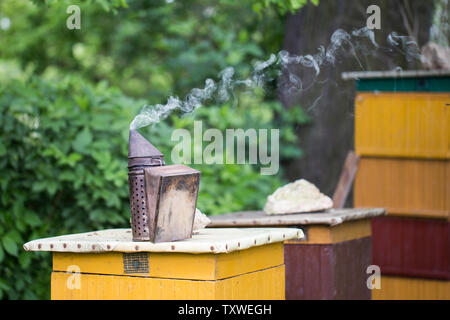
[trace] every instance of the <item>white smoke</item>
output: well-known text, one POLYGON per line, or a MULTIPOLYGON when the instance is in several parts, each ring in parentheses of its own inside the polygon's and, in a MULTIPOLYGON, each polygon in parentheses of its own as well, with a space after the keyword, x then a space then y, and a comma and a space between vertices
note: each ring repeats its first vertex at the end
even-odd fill
POLYGON ((396 33, 397 32, 393 32, 388 35, 387 40, 388 44, 392 47, 395 48, 405 55, 406 59, 410 62, 416 60, 423 61, 423 58, 420 52, 420 48, 418 47, 417 43, 413 37, 407 36, 401 36, 396 33))
MULTIPOLYGON (((215 99, 220 102, 225 102, 233 99, 236 103, 235 87, 242 86, 249 88, 263 87, 268 80, 266 72, 271 67, 278 68, 277 72, 280 76, 283 70, 287 75, 287 79, 282 85, 284 90, 288 90, 289 94, 301 92, 310 88, 315 84, 324 66, 334 66, 343 55, 349 55, 354 57, 362 69, 364 68, 357 54, 358 41, 367 37, 375 50, 381 48, 375 40, 374 31, 365 27, 349 33, 341 29, 336 30, 332 35, 328 47, 320 46, 316 54, 298 55, 291 55, 286 51, 281 51, 276 55, 272 53, 267 60, 255 63, 250 77, 245 79, 233 79, 235 72, 234 67, 228 67, 221 71, 218 76, 220 80, 216 83, 213 79, 206 79, 204 89, 195 88, 182 100, 177 97, 170 96, 165 104, 159 104, 151 106, 145 105, 130 125, 130 129, 136 129, 159 122, 167 117, 175 110, 179 110, 184 113, 190 113, 202 106, 209 100, 215 99), (302 79, 289 71, 288 66, 293 64, 310 69, 314 72, 307 89, 305 88, 302 79)), ((393 32, 388 35, 387 40, 390 50, 394 49, 405 55, 408 61, 416 60, 422 60, 419 48, 415 40, 407 36, 401 36, 393 32)), ((309 109, 313 108, 321 98, 320 95, 309 109)))

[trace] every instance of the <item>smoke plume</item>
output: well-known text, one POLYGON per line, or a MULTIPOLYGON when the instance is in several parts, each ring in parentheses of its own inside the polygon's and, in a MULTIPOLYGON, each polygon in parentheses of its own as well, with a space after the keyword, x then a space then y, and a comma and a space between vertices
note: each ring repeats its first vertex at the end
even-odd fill
MULTIPOLYGON (((404 55, 408 61, 417 60, 423 60, 417 43, 413 38, 406 36, 401 36, 394 32, 390 33, 387 37, 387 47, 383 48, 375 41, 374 31, 365 27, 349 33, 341 29, 336 30, 331 36, 328 46, 320 46, 315 54, 299 55, 292 55, 285 51, 281 51, 277 54, 271 54, 267 60, 255 63, 250 76, 245 79, 234 79, 235 71, 233 67, 227 67, 219 73, 217 81, 207 78, 203 88, 193 88, 184 99, 170 96, 165 104, 149 105, 144 106, 140 112, 130 124, 130 129, 138 129, 158 122, 164 119, 174 111, 179 110, 184 113, 191 113, 211 100, 222 103, 232 99, 237 102, 235 88, 244 87, 252 89, 259 87, 263 88, 270 79, 267 75, 267 71, 274 68, 279 76, 283 72, 287 72, 287 80, 279 84, 282 90, 287 90, 291 94, 298 94, 312 87, 317 81, 323 67, 328 66, 334 66, 341 57, 354 57, 363 71, 364 67, 358 55, 361 40, 367 39, 372 47, 372 54, 376 53, 378 49, 396 51, 404 55), (304 85, 302 79, 289 71, 289 65, 296 65, 300 67, 310 69, 312 73, 312 78, 308 80, 307 86, 304 85)), ((314 105, 319 101, 320 97, 315 100, 314 105)))

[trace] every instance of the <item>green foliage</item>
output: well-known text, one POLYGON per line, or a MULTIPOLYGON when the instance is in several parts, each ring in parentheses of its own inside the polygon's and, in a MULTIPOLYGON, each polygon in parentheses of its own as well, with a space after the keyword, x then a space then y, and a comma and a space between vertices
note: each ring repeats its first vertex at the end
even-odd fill
MULTIPOLYGON (((3 85, 0 91, 0 153, 1 194, 0 219, 0 280, 0 291, 9 298, 48 298, 48 275, 50 271, 48 255, 22 252, 21 246, 24 242, 41 237, 108 228, 129 226, 128 220, 130 216, 127 180, 127 153, 128 125, 144 101, 126 97, 117 89, 109 87, 104 81, 95 86, 89 85, 77 77, 66 76, 58 81, 45 81, 35 78, 28 81, 13 80, 3 85)), ((180 118, 175 115, 166 121, 141 131, 166 155, 169 164, 171 151, 176 142, 170 139, 174 128, 185 128, 191 131, 193 120, 203 120, 208 126, 224 130, 228 128, 280 128, 282 133, 280 145, 282 159, 298 156, 298 152, 290 155, 297 141, 290 131, 293 125, 305 122, 306 117, 297 111, 293 111, 278 120, 274 119, 280 106, 276 102, 269 103, 242 96, 239 108, 227 105, 199 108, 194 116, 180 118)), ((204 213, 213 214, 245 209, 260 209, 264 204, 266 196, 282 184, 281 173, 276 176, 261 176, 257 168, 247 165, 203 165, 192 166, 202 170, 202 175, 198 206, 204 213)))
MULTIPOLYGON (((127 176, 128 125, 143 105, 161 103, 171 94, 182 97, 194 87, 202 86, 206 77, 215 78, 219 71, 230 64, 236 68, 238 77, 247 77, 254 62, 266 58, 281 48, 283 20, 277 11, 268 8, 258 14, 252 8, 252 2, 208 1, 201 0, 176 2, 134 0, 122 1, 79 1, 82 14, 82 30, 68 30, 65 26, 67 1, 30 2, 26 0, 0 2, 0 16, 11 19, 11 28, 0 31, 0 180, 0 298, 17 299, 49 298, 50 254, 25 252, 22 248, 23 243, 37 238, 108 228, 129 227, 129 204, 127 176)), ((294 129, 309 120, 298 107, 287 112, 268 95, 241 93, 236 106, 211 104, 200 108, 192 115, 184 116, 177 114, 152 127, 141 129, 142 133, 165 154, 167 163, 171 163, 170 154, 175 142, 170 139, 174 128, 184 128, 192 132, 193 120, 202 120, 205 128, 257 128, 280 128, 281 162, 301 156, 294 129)), ((281 170, 276 176, 261 176, 257 165, 206 165, 191 165, 202 171, 198 208, 209 215, 237 210, 260 209, 264 204, 266 196, 283 183, 281 170)))
POLYGON ((22 66, 46 77, 51 77, 61 72, 71 72, 93 81, 105 79, 128 95, 146 98, 149 104, 161 103, 171 94, 183 96, 194 87, 202 86, 206 78, 215 78, 220 71, 231 64, 243 76, 247 76, 255 60, 266 60, 270 53, 280 51, 283 34, 283 21, 277 12, 269 8, 259 15, 252 10, 250 1, 175 1, 167 4, 165 0, 127 0, 128 8, 119 8, 115 15, 105 11, 97 2, 79 2, 81 14, 81 30, 70 30, 66 29, 66 1, 57 1, 50 6, 36 6, 25 0, 16 0, 0 4, 0 13, 11 18, 11 27, 5 32, 0 31, 0 58, 18 60, 22 66))
MULTIPOLYGON (((253 8, 256 12, 260 13, 264 9, 270 6, 275 6, 282 15, 288 12, 294 13, 300 9, 308 3, 308 0, 253 0, 254 4, 253 3, 253 8)), ((311 3, 317 6, 320 0, 310 0, 311 3)))
POLYGON ((118 90, 107 86, 104 81, 93 87, 76 77, 66 77, 58 81, 45 81, 35 78, 25 82, 14 80, 2 85, 0 92, 0 150, 2 155, 0 159, 1 190, 0 223, 1 255, 0 279, 4 285, 0 287, 0 291, 11 299, 48 297, 48 277, 42 273, 49 274, 48 256, 25 253, 22 248, 24 242, 41 237, 126 225, 129 214, 126 162, 128 124, 142 102, 125 96, 118 90))

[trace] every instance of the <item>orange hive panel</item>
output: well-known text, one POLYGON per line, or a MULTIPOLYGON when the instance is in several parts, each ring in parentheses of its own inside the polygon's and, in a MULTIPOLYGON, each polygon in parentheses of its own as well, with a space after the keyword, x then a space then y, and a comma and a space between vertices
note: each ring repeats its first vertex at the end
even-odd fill
POLYGON ((388 158, 361 158, 354 186, 354 207, 385 207, 389 215, 434 218, 449 218, 450 208, 450 160, 392 159, 388 158))
POLYGON ((449 137, 450 133, 450 94, 446 93, 358 93, 355 100, 355 149, 357 154, 365 156, 383 156, 450 159, 449 137))

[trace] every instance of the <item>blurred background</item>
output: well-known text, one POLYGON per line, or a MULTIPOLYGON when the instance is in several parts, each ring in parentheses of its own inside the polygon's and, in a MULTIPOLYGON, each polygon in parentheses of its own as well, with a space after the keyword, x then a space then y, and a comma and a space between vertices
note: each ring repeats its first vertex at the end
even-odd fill
MULTIPOLYGON (((127 156, 129 124, 143 106, 164 103, 170 95, 184 97, 192 88, 203 87, 206 78, 216 79, 220 71, 229 66, 235 69, 236 77, 247 78, 256 62, 267 60, 271 54, 284 50, 296 55, 315 54, 320 46, 327 46, 333 33, 339 28, 349 32, 366 26, 368 5, 377 4, 381 9, 381 29, 375 32, 377 43, 384 44, 388 35, 393 32, 414 40, 419 49, 431 41, 442 46, 449 46, 448 0, 423 1, 417 0, 356 1, 344 0, 246 0, 240 1, 116 0, 66 1, 1 0, 0 9, 0 299, 47 299, 50 295, 51 256, 47 253, 25 253, 22 244, 36 238, 108 228, 129 227, 130 212, 127 179, 127 156), (66 26, 67 6, 77 4, 81 11, 81 29, 69 30, 66 26)), ((237 102, 211 103, 186 116, 175 113, 163 121, 140 131, 166 156, 166 163, 171 163, 170 154, 175 143, 169 139, 175 128, 193 129, 193 120, 202 120, 205 128, 275 128, 280 129, 280 172, 273 176, 262 176, 258 165, 191 165, 202 172, 198 208, 209 215, 241 210, 262 209, 268 196, 279 186, 299 178, 304 178, 313 183, 325 194, 332 196, 348 151, 353 149, 353 116, 354 82, 341 80, 341 72, 425 68, 419 59, 413 59, 403 52, 361 45, 358 52, 359 58, 343 54, 334 65, 325 67, 305 95, 283 90, 280 84, 287 75, 294 74, 305 79, 304 70, 294 66, 271 76, 260 90, 236 92, 237 102)))

